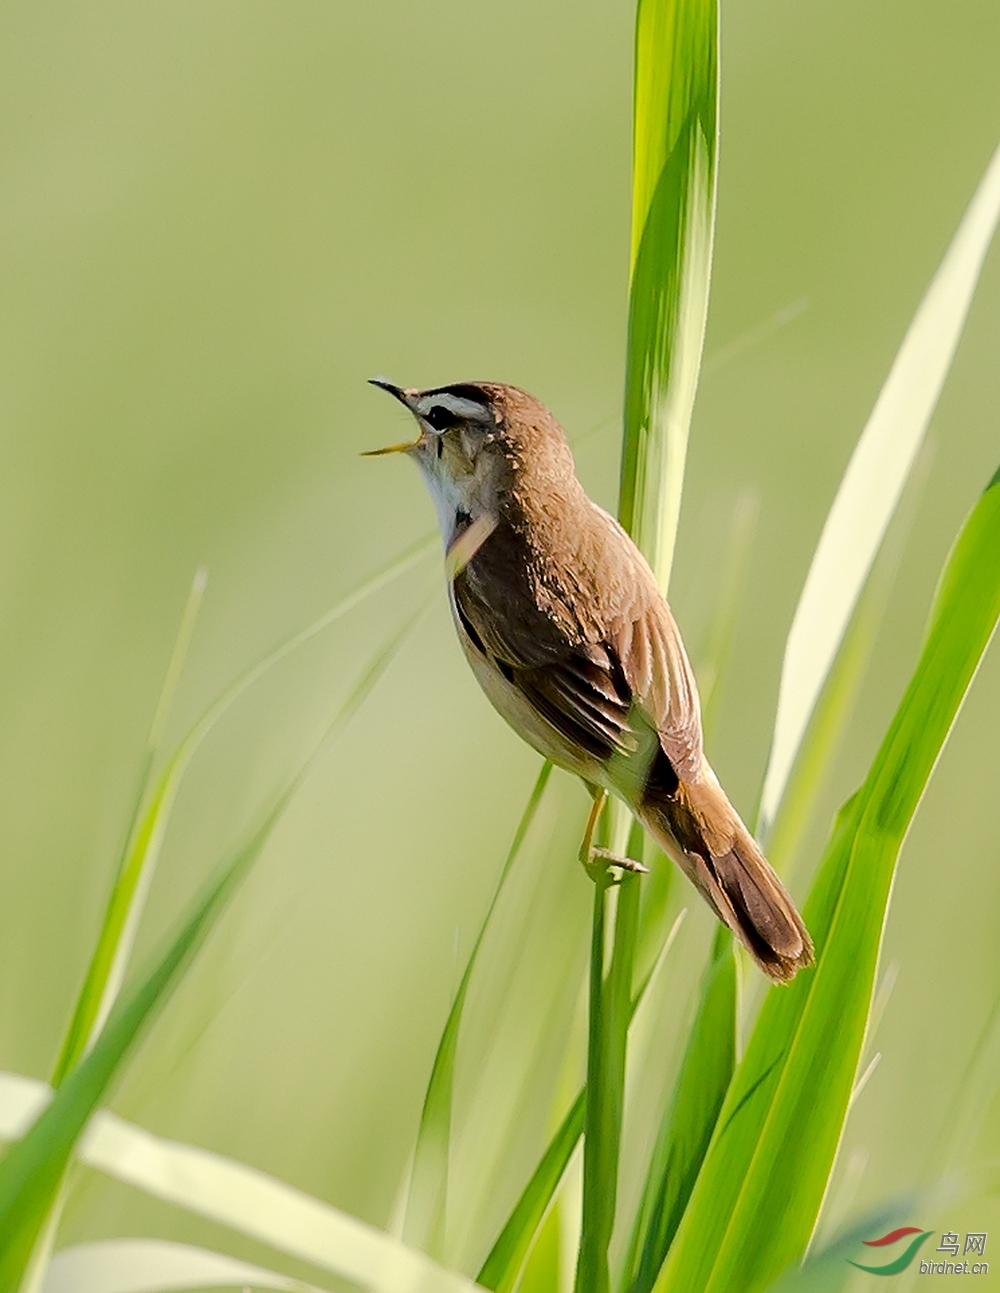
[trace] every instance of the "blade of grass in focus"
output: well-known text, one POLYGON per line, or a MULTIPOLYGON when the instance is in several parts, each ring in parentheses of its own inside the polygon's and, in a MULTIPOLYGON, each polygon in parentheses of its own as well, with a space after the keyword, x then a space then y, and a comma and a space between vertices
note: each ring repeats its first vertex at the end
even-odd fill
POLYGON ((786 988, 770 990, 726 1099, 713 1140, 671 1252, 655 1286, 656 1293, 685 1293, 694 1288, 710 1293, 739 1293, 763 1287, 805 1251, 817 1218, 842 1133, 864 1040, 887 905, 900 846, 1000 616, 1000 471, 967 520, 948 559, 935 600, 925 644, 907 691, 862 787, 841 810, 804 914, 817 946, 817 964, 786 988))
POLYGON ((435 1256, 440 1254, 444 1238, 454 1077, 459 1031, 468 989, 486 932, 501 892, 538 809, 552 770, 551 762, 544 761, 516 831, 482 923, 470 953, 439 1042, 423 1104, 409 1188, 403 1234, 405 1241, 435 1256))
MULTIPOLYGON (((882 483, 883 522, 875 537, 851 533, 850 526, 833 524, 837 507, 857 515, 861 503, 855 460, 867 461, 860 442, 824 528, 824 537, 839 534, 841 556, 853 549, 864 557, 859 580, 864 584, 909 473, 953 353, 997 214, 996 184, 988 184, 997 159, 992 164, 910 330, 862 439, 889 450, 882 483), (928 387, 923 365, 928 347, 935 353, 937 382, 928 387)), ((799 677, 802 727, 795 734, 792 764, 801 749, 804 756, 789 797, 784 797, 788 774, 776 784, 773 757, 762 798, 761 817, 769 825, 779 805, 782 809, 772 859, 778 865, 788 861, 836 745, 837 737, 864 673, 881 607, 889 591, 889 575, 898 551, 879 565, 880 577, 871 581, 846 639, 834 616, 825 620, 834 667, 825 689, 826 675, 820 675, 821 708, 809 724, 818 696, 809 693, 808 678, 799 677)), ((810 622, 810 633, 822 635, 826 607, 804 590, 786 650, 781 694, 790 696, 798 664, 808 673, 815 661, 802 659, 793 644, 793 635, 810 622)), ((773 749, 778 750, 779 730, 787 732, 790 711, 779 706, 773 749)), ((844 613, 849 622, 860 586, 844 613)), ((818 548, 811 570, 823 570, 818 548)), ((870 526, 870 515, 863 515, 864 526, 870 526)), ((693 1028, 700 1030, 700 1015, 693 1028)))
MULTIPOLYGON (((618 516, 648 556, 664 587, 668 581, 679 514, 687 438, 704 336, 714 221, 717 142, 718 16, 716 0, 673 2, 641 0, 637 11, 634 134, 632 257, 625 422, 618 516)), ((608 1248, 613 1228, 632 972, 639 932, 639 891, 637 878, 624 877, 609 921, 608 884, 595 884, 584 1172, 583 1225, 577 1275, 577 1289, 601 1293, 608 1285, 608 1248), (604 975, 605 936, 612 945, 609 971, 604 975)), ((439 1192, 420 1227, 429 1239, 443 1214, 444 1197, 439 1192)), ((436 1180, 444 1180, 446 1142, 438 1132, 436 1180)), ((611 828, 613 842, 626 834, 620 811, 611 828)), ((631 848, 641 847, 641 832, 632 832, 631 848)))
MULTIPOLYGON (((581 1241, 575 1283, 576 1293, 608 1293, 610 1282, 608 1255, 614 1224, 618 1182, 618 1165, 623 1111, 628 1028, 631 1017, 632 977, 639 919, 639 875, 627 873, 616 886, 607 871, 595 883, 590 971, 587 1076, 584 1122, 583 1206, 581 1241), (605 970, 605 940, 609 926, 615 931, 609 969, 605 970), (607 899, 612 886, 618 890, 612 921, 608 919, 607 899)), ((641 828, 636 824, 629 838, 641 844, 641 828)))
MULTIPOLYGON (((183 777, 197 749, 238 698, 282 659, 421 561, 435 547, 435 538, 425 536, 310 625, 290 636, 237 678, 194 725, 171 754, 160 773, 142 811, 131 824, 115 884, 106 909, 102 929, 51 1081, 59 1086, 100 1031, 113 1006, 123 980, 169 819, 183 777)), ((188 606, 157 710, 142 782, 144 792, 174 685, 179 672, 194 613, 188 606)))
MULTIPOLYGON (((662 1117, 648 1126, 645 1136, 655 1138, 637 1208, 631 1218, 632 1235, 619 1278, 622 1289, 648 1291, 656 1277, 682 1215, 702 1161, 735 1066, 738 1011, 738 979, 731 934, 721 926, 716 929, 711 955, 703 976, 696 1013, 688 1031, 680 1067, 662 1117)), ((738 498, 732 520, 730 540, 719 597, 700 675, 708 681, 707 695, 702 691, 703 727, 707 743, 710 731, 715 680, 724 669, 731 645, 742 573, 745 568, 758 508, 757 499, 744 493, 738 498)), ((662 856, 657 862, 668 878, 674 875, 674 866, 662 856)), ((648 888, 656 873, 644 881, 648 888)))
POLYGON ((1000 215, 1000 147, 991 160, 941 264, 916 313, 853 454, 827 518, 793 620, 786 644, 771 752, 762 793, 760 820, 764 831, 773 822, 814 707, 868 573, 895 510, 948 373, 980 273, 1000 215))
POLYGON ((416 620, 413 616, 376 655, 352 689, 318 743, 314 746, 256 831, 213 880, 158 963, 115 1007, 90 1050, 67 1074, 53 1101, 43 1112, 23 1139, 12 1146, 0 1165, 0 1293, 15 1293, 29 1268, 36 1269, 36 1246, 54 1209, 67 1166, 80 1133, 155 1010, 164 1004, 193 955, 253 864, 329 734, 353 715, 393 658, 416 620))
MULTIPOLYGON (((716 929, 710 959, 704 971, 696 1013, 688 1031, 683 1056, 670 1098, 658 1123, 654 1121, 646 1135, 656 1137, 636 1211, 632 1218, 632 1234, 620 1277, 621 1287, 634 1293, 648 1293, 668 1251, 704 1157, 735 1066, 738 1011, 738 981, 732 936, 721 926, 716 929)), ((726 665, 732 642, 739 598, 759 506, 756 496, 743 492, 736 501, 720 591, 699 676, 703 729, 708 743, 714 711, 713 700, 718 694, 715 684, 726 665)), ((665 858, 660 860, 672 876, 674 866, 665 858)), ((796 317, 805 306, 801 303, 790 317, 796 317)))
MULTIPOLYGON (((663 589, 668 587, 679 518, 688 435, 703 348, 713 246, 718 138, 718 0, 639 0, 636 19, 633 148, 632 264, 627 347, 625 407, 618 518, 646 556, 663 589)), ((575 1293, 606 1293, 610 1283, 608 1255, 614 1228, 628 1030, 627 1013, 638 931, 639 877, 625 874, 612 907, 607 885, 595 884, 583 1177, 583 1218, 575 1293), (603 969, 605 938, 612 946, 610 969, 603 969)), ((619 824, 612 824, 613 843, 624 837, 623 810, 616 808, 619 824)), ((632 830, 629 848, 641 847, 641 832, 632 830)))
POLYGON ((636 28, 633 157, 632 251, 624 431, 618 517, 646 555, 665 589, 669 577, 680 510, 688 433, 704 339, 714 228, 718 121, 718 14, 716 0, 639 0, 636 28))

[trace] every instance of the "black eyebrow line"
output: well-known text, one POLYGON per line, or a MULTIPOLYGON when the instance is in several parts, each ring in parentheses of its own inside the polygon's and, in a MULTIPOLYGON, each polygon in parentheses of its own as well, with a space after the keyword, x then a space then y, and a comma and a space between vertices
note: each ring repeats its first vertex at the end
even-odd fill
POLYGON ((485 407, 489 406, 489 398, 480 387, 472 384, 461 383, 434 389, 423 392, 425 396, 449 395, 475 403, 485 407))

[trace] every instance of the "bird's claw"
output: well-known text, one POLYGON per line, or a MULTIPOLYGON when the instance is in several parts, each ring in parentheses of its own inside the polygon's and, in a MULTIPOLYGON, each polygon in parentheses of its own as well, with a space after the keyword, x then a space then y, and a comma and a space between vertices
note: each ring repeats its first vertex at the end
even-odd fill
MULTIPOLYGON (((649 868, 634 859, 623 856, 603 847, 590 847, 588 859, 582 863, 591 879, 596 882, 614 868, 626 873, 644 874, 649 872, 649 868)), ((613 878, 613 883, 618 883, 621 877, 613 878)))

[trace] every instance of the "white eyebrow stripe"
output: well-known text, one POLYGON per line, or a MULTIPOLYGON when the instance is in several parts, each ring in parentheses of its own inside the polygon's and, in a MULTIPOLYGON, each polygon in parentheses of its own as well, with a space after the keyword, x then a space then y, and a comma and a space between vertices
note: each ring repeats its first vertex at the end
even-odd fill
POLYGON ((467 420, 491 423, 492 419, 489 409, 480 403, 444 393, 424 396, 415 404, 415 410, 419 416, 426 416, 432 408, 440 406, 445 408, 457 417, 467 420))

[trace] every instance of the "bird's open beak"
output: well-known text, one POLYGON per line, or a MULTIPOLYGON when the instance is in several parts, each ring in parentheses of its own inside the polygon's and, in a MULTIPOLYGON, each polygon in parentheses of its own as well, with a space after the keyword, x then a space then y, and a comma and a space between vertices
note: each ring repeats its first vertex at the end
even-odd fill
MULTIPOLYGON (((369 383, 387 391, 407 407, 410 407, 407 391, 382 377, 371 378, 369 383)), ((370 451, 363 452, 361 456, 379 456, 408 451, 421 442, 422 434, 414 440, 400 443, 370 451)))
POLYGON ((404 442, 370 451, 362 451, 361 456, 380 456, 402 452, 406 452, 415 447, 419 443, 420 439, 418 436, 417 440, 404 442))

